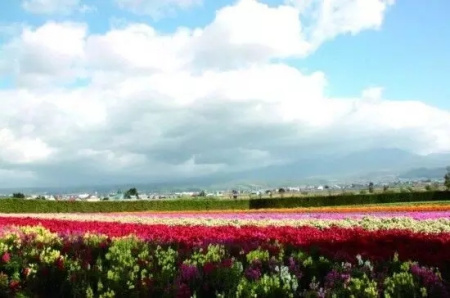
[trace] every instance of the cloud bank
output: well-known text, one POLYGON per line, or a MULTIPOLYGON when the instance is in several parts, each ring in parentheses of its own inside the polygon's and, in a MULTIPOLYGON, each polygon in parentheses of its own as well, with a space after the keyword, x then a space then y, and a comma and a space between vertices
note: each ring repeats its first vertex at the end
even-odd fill
MULTIPOLYGON (((12 78, 15 88, 0 89, 0 177, 2 185, 23 184, 30 185, 122 181, 157 181, 247 170, 269 165, 292 162, 310 153, 345 152, 377 147, 383 144, 422 154, 448 152, 450 148, 450 113, 416 101, 397 101, 383 97, 383 87, 369 87, 353 98, 337 98, 326 95, 327 77, 321 70, 304 74, 285 59, 305 59, 324 43, 342 34, 356 34, 364 30, 379 30, 393 0, 376 0, 290 1, 278 6, 269 6, 254 0, 242 0, 217 10, 214 20, 203 28, 179 28, 171 33, 162 33, 148 24, 134 23, 111 28, 103 34, 91 33, 88 24, 76 22, 48 22, 38 27, 26 27, 0 47, 0 77, 12 78)), ((158 7, 158 1, 116 1, 123 8, 150 13, 158 7)), ((41 1, 24 1, 24 8, 33 11, 54 11, 61 8, 41 1)), ((53 1, 65 7, 80 5, 78 1, 53 1)), ((197 1, 170 1, 174 6, 189 6, 197 1)))

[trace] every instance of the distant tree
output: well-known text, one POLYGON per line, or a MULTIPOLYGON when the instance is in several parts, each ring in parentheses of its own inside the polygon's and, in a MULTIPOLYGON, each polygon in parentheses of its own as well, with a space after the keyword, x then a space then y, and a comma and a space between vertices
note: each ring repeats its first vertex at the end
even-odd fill
POLYGON ((375 183, 371 182, 369 184, 369 193, 374 193, 374 184, 375 183))
POLYGON ((444 186, 445 186, 447 191, 450 191, 450 166, 446 168, 447 172, 445 176, 444 177, 444 186))
POLYGON ((286 191, 284 188, 280 188, 279 187, 278 192, 282 198, 283 198, 286 191))
POLYGON ((14 198, 20 199, 24 199, 25 197, 25 195, 24 194, 19 192, 20 193, 13 193, 12 196, 14 198))
POLYGON ((432 189, 431 185, 426 185, 425 188, 426 191, 432 191, 432 189))
POLYGON ((329 186, 327 184, 326 186, 325 184, 324 189, 327 190, 329 195, 331 196, 331 190, 329 186))
POLYGON ((387 192, 389 190, 389 186, 388 185, 384 185, 383 188, 383 192, 387 192))
POLYGON ((238 197, 238 191, 233 189, 232 191, 232 195, 233 199, 237 199, 238 197))
POLYGON ((406 189, 402 187, 400 189, 400 193, 407 193, 410 192, 406 189))
POLYGON ((435 191, 439 191, 440 187, 440 184, 438 182, 434 182, 432 185, 433 190, 435 191))
POLYGON ((135 197, 139 198, 139 196, 138 192, 136 188, 131 188, 125 192, 124 197, 124 198, 129 199, 132 197, 130 196, 137 196, 135 197))
POLYGON ((198 194, 199 197, 205 197, 206 196, 206 192, 203 190, 199 192, 201 193, 198 194))

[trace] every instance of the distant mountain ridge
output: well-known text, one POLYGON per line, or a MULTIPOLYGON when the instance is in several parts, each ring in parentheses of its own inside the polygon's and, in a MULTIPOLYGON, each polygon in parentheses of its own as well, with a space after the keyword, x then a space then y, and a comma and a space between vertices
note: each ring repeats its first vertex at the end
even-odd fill
POLYGON ((237 174, 240 178, 255 179, 303 179, 311 177, 326 177, 335 179, 345 176, 364 176, 372 172, 378 172, 382 171, 387 175, 398 175, 412 169, 422 167, 430 168, 439 167, 445 167, 450 164, 450 154, 435 154, 423 156, 397 149, 386 149, 382 148, 357 152, 345 155, 328 155, 312 158, 302 158, 293 163, 266 167, 237 174))
POLYGON ((423 168, 418 168, 410 170, 399 175, 400 178, 409 179, 417 179, 421 178, 432 179, 442 179, 446 173, 447 172, 446 167, 434 168, 427 168, 421 167, 423 168))
MULTIPOLYGON (((378 179, 385 179, 404 178, 408 179, 421 178, 440 178, 444 176, 446 167, 450 165, 450 154, 433 154, 425 156, 415 154, 404 150, 379 148, 342 155, 333 154, 310 157, 308 156, 300 157, 294 162, 286 164, 268 166, 235 173, 221 173, 200 177, 168 181, 164 183, 133 183, 133 181, 125 181, 121 185, 116 184, 72 187, 48 188, 34 188, 29 190, 64 192, 95 192, 104 193, 120 189, 125 190, 131 187, 135 187, 143 191, 153 192, 178 191, 194 191, 202 189, 228 189, 241 186, 244 188, 277 186, 281 185, 324 184, 331 181, 335 183, 346 182, 353 182, 359 180, 370 181, 378 179)), ((1 194, 9 190, 0 190, 1 194)))

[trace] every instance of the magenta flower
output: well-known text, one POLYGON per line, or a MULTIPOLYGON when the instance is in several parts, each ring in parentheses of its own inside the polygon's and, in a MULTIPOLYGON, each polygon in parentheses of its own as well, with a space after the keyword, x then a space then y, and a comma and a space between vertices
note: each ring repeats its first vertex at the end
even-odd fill
POLYGON ((261 272, 259 268, 251 267, 250 267, 245 270, 245 277, 250 280, 253 281, 258 280, 261 276, 261 272))
POLYGON ((192 265, 182 264, 180 268, 180 272, 181 278, 183 281, 190 281, 197 278, 199 274, 198 269, 196 266, 192 265))
POLYGON ((8 263, 9 262, 11 258, 9 253, 7 252, 5 252, 2 256, 2 260, 4 263, 8 263))

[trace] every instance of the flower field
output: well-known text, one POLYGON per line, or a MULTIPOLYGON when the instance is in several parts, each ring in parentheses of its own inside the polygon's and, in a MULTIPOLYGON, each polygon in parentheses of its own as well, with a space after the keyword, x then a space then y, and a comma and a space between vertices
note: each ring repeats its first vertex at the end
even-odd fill
POLYGON ((427 205, 310 208, 233 211, 92 213, 0 214, 0 297, 41 297, 265 297, 450 297, 450 205, 427 205))

